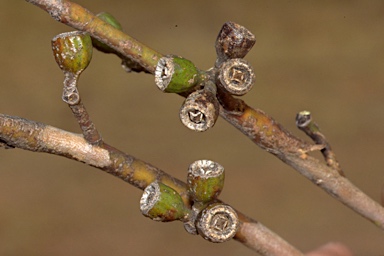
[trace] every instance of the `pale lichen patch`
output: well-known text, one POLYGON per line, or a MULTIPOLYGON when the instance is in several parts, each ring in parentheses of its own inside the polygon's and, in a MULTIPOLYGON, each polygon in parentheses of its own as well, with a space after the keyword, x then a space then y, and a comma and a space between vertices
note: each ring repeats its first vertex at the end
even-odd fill
POLYGON ((48 126, 39 134, 39 139, 45 143, 41 146, 49 149, 55 153, 67 155, 71 156, 73 158, 90 165, 102 168, 102 167, 106 167, 112 164, 108 150, 87 143, 85 139, 80 135, 72 133, 49 126, 48 126))

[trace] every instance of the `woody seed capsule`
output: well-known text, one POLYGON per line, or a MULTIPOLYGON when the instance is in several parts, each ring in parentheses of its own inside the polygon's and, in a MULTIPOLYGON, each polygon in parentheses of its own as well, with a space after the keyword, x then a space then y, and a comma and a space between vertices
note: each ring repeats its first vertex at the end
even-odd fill
POLYGON ((216 97, 216 88, 214 84, 208 82, 204 89, 196 91, 192 93, 187 97, 182 106, 180 110, 180 118, 183 124, 188 128, 192 130, 201 132, 213 127, 218 117, 219 113, 219 103, 216 97))
POLYGON ((177 220, 183 220, 188 214, 188 210, 185 206, 181 197, 175 190, 168 186, 162 183, 158 182, 154 182, 146 187, 140 201, 140 209, 143 215, 152 219, 156 221, 160 221, 165 222, 177 220))
POLYGON ((245 94, 251 90, 255 80, 255 75, 252 66, 246 61, 242 59, 230 59, 222 64, 220 68, 219 79, 222 86, 225 90, 234 95, 238 95, 240 96, 245 94))
POLYGON ((214 200, 218 197, 222 190, 224 185, 225 174, 223 166, 213 161, 209 160, 198 160, 191 164, 188 171, 187 181, 189 192, 194 202, 201 202, 206 203, 214 200))
POLYGON ((174 93, 179 93, 187 91, 194 87, 201 81, 202 75, 192 62, 184 58, 176 56, 167 56, 160 58, 156 67, 155 74, 155 82, 159 89, 165 92, 174 93))
POLYGON ((56 36, 52 40, 52 47, 55 59, 57 63, 64 73, 69 72, 76 76, 80 75, 83 70, 86 69, 90 62, 92 57, 92 52, 93 50, 91 38, 87 33, 80 31, 69 32, 60 34, 56 36))
POLYGON ((233 208, 227 205, 220 203, 215 203, 208 206, 203 210, 201 212, 197 218, 196 226, 199 234, 205 239, 211 242, 218 243, 224 242, 229 240, 233 238, 237 232, 239 228, 239 220, 237 214, 233 208))
POLYGON ((252 48, 256 41, 255 37, 249 30, 242 26, 233 22, 229 21, 224 24, 220 31, 216 40, 215 46, 218 58, 216 65, 218 67, 225 61, 229 59, 239 58, 243 58, 252 48))

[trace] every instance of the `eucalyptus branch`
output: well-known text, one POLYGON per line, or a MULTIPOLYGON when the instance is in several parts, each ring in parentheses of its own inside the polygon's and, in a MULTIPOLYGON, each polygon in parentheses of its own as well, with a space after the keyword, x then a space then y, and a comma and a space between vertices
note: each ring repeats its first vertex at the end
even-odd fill
MULTIPOLYGON (((112 147, 105 143, 101 145, 92 145, 85 140, 81 135, 68 132, 51 126, 17 117, 0 114, 0 142, 10 148, 18 148, 35 152, 44 152, 61 156, 90 165, 119 178, 140 189, 143 190, 154 181, 158 181, 174 189, 181 197, 186 207, 190 207, 192 200, 185 183, 173 177, 161 170, 130 155, 128 155, 112 147)), ((240 224, 237 234, 234 238, 248 247, 263 255, 287 255, 298 256, 303 254, 277 235, 260 223, 250 218, 239 212, 237 212, 240 224)))
MULTIPOLYGON (((306 177, 329 194, 384 230, 384 208, 361 191, 342 175, 335 162, 335 156, 328 142, 313 144, 304 141, 294 136, 269 116, 261 110, 249 107, 245 102, 232 96, 236 92, 225 88, 226 80, 219 71, 227 64, 227 59, 241 58, 247 53, 254 43, 251 34, 245 34, 245 44, 240 45, 247 50, 243 52, 234 51, 235 55, 227 55, 226 52, 233 50, 233 45, 225 45, 223 52, 216 46, 218 57, 214 68, 207 72, 196 69, 199 79, 188 88, 189 91, 175 92, 186 97, 198 92, 206 93, 205 87, 201 90, 201 84, 213 83, 212 89, 216 94, 220 107, 220 116, 242 132, 256 144, 266 151, 271 153, 306 177), (322 150, 328 164, 323 163, 307 154, 315 150, 322 150)), ((88 144, 80 137, 40 124, 16 118, 1 116, 2 120, 0 128, 0 144, 32 150, 52 153, 72 158, 84 162, 113 174, 142 189, 149 185, 152 181, 157 180, 175 189, 182 197, 186 204, 191 203, 184 184, 154 167, 132 157, 126 155, 107 145, 95 146, 88 144), (70 150, 63 140, 77 138, 76 154, 70 150), (45 137, 47 132, 52 133, 54 140, 45 137), (97 158, 98 154, 105 160, 100 163, 97 158), (59 150, 57 143, 63 143, 63 148, 59 150), (137 175, 138 171, 146 173, 146 175, 137 175), (23 138, 17 138, 26 131, 23 138)), ((48 12, 54 19, 77 29, 88 33, 94 38, 112 48, 120 56, 136 62, 148 72, 154 74, 164 56, 125 34, 119 29, 109 24, 82 7, 67 0, 26 0, 48 12)), ((242 222, 236 238, 252 248, 267 255, 276 253, 274 245, 259 245, 253 236, 258 234, 271 233, 258 223, 239 214, 242 222)), ((203 110, 195 112, 186 112, 194 115, 188 117, 198 123, 204 121, 203 110)), ((293 255, 301 254, 276 238, 280 246, 293 255)), ((160 77, 167 77, 167 69, 160 68, 160 77)), ((204 96, 203 102, 209 102, 210 97, 204 96)), ((251 75, 252 69, 241 69, 245 70, 251 75)), ((240 62, 243 67, 247 67, 247 63, 240 62)), ((230 78, 238 81, 238 76, 230 78)), ((240 91, 238 96, 244 92, 240 91)), ((250 75, 249 80, 253 81, 250 75)), ((201 95, 197 95, 201 100, 201 95)), ((213 106, 217 105, 211 102, 213 106)))

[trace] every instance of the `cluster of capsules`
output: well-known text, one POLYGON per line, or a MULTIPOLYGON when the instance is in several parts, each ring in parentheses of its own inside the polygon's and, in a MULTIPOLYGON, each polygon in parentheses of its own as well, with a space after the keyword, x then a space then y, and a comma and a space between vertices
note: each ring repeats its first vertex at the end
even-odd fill
MULTIPOLYGON (((217 60, 214 67, 207 71, 199 71, 191 61, 175 56, 166 56, 160 59, 156 68, 155 77, 156 84, 162 91, 180 94, 187 97, 180 110, 180 117, 183 124, 194 131, 204 131, 215 125, 220 109, 218 94, 243 95, 251 89, 255 78, 252 67, 243 58, 255 43, 255 38, 246 28, 231 22, 226 22, 223 27, 216 41, 217 60)), ((177 191, 166 183, 157 181, 153 182, 146 187, 140 201, 140 208, 142 213, 153 220, 165 222, 179 220, 183 222, 186 230, 191 234, 199 234, 209 241, 218 243, 230 240, 238 231, 240 223, 236 211, 231 207, 221 202, 218 198, 223 188, 225 175, 223 166, 210 160, 197 160, 189 166, 187 178, 187 194, 183 193, 183 189, 177 191)), ((80 96, 77 89, 77 81, 80 75, 90 62, 92 55, 92 46, 106 53, 111 53, 115 51, 104 44, 94 40, 86 33, 77 31, 60 34, 52 39, 52 47, 55 59, 65 75, 62 99, 71 106, 77 106, 80 102, 80 96)), ((119 23, 109 14, 103 13, 97 16, 121 30, 119 23)), ((133 70, 142 71, 128 62, 129 67, 133 70)))
POLYGON ((155 82, 158 88, 164 92, 180 94, 186 98, 180 110, 180 119, 185 126, 192 130, 202 132, 212 127, 215 123, 219 115, 220 107, 218 96, 228 94, 238 96, 244 95, 251 90, 255 80, 255 75, 252 67, 247 61, 243 59, 256 42, 255 36, 248 30, 242 26, 232 22, 226 22, 223 26, 217 38, 215 45, 217 57, 214 67, 206 71, 199 70, 192 62, 179 56, 169 55, 162 57, 158 62, 155 73, 155 82))
POLYGON ((239 220, 236 211, 231 207, 221 202, 218 198, 223 188, 225 175, 223 167, 219 164, 210 160, 198 160, 191 164, 189 168, 187 177, 188 195, 185 200, 188 199, 192 200, 192 207, 187 207, 191 202, 185 202, 178 192, 172 188, 160 182, 156 181, 147 186, 140 201, 140 208, 143 215, 157 221, 167 222, 177 220, 182 221, 187 232, 195 235, 199 234, 208 241, 219 243, 227 241, 234 237, 239 227, 239 220))
MULTIPOLYGON (((217 57, 214 67, 206 71, 201 71, 190 61, 179 56, 169 55, 162 57, 158 62, 155 72, 155 82, 158 88, 164 92, 180 94, 186 98, 180 109, 180 119, 185 126, 192 130, 202 132, 214 126, 220 112, 221 104, 227 95, 241 96, 250 91, 255 81, 255 75, 253 69, 249 63, 243 59, 256 42, 255 37, 249 30, 233 22, 225 22, 216 40, 215 46, 217 57)), ((222 242, 227 241, 234 237, 239 227, 239 220, 235 210, 231 207, 221 202, 218 198, 224 183, 224 168, 219 164, 209 160, 199 160, 190 165, 187 178, 188 198, 192 200, 192 207, 186 207, 191 202, 183 202, 183 199, 177 191, 158 181, 151 183, 145 190, 140 203, 142 213, 146 216, 158 221, 182 220, 185 228, 190 234, 199 234, 204 238, 212 242, 222 242)))

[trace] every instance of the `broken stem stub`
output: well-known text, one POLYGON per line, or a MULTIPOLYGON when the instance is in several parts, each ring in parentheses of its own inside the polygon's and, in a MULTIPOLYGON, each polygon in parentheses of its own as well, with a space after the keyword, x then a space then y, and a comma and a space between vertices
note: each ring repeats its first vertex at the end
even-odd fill
POLYGON ((336 158, 336 156, 324 134, 320 132, 320 129, 316 123, 312 119, 311 113, 308 111, 300 111, 296 116, 296 126, 305 133, 317 144, 323 146, 321 152, 328 166, 332 168, 338 172, 341 176, 345 176, 345 175, 339 163, 336 158))

